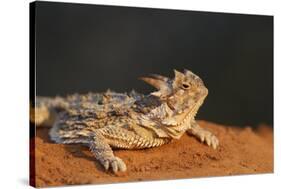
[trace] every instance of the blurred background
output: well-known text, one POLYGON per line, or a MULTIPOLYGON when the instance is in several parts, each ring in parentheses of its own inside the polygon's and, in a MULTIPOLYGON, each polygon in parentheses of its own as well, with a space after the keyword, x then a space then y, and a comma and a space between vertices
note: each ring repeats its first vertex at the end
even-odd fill
POLYGON ((81 93, 90 92, 103 92, 109 88, 118 92, 124 92, 133 89, 146 94, 155 89, 136 78, 152 73, 156 73, 173 77, 173 68, 181 71, 185 68, 189 69, 201 77, 209 90, 209 95, 199 111, 197 118, 224 124, 243 126, 249 125, 256 126, 262 123, 273 125, 273 16, 230 14, 158 9, 136 8, 94 5, 36 2, 35 14, 36 64, 36 83, 37 95, 46 96, 64 95, 77 92, 81 93))

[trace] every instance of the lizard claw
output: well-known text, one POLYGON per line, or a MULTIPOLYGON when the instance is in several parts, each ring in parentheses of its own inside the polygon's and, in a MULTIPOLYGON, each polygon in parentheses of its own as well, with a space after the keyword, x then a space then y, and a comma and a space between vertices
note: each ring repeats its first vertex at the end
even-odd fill
POLYGON ((105 169, 108 170, 110 169, 108 168, 112 168, 113 172, 116 173, 119 171, 123 172, 126 171, 127 167, 126 169, 126 165, 123 161, 123 160, 117 157, 112 157, 114 158, 108 158, 104 160, 101 162, 105 169))
POLYGON ((200 137, 201 142, 205 142, 208 146, 212 146, 215 150, 218 147, 219 143, 219 141, 217 137, 210 132, 206 130, 202 130, 199 134, 199 139, 200 137))

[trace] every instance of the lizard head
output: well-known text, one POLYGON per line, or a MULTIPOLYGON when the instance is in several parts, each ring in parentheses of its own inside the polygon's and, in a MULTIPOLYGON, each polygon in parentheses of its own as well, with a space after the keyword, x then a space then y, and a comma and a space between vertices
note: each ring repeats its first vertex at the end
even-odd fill
POLYGON ((172 79, 162 76, 153 74, 148 77, 140 78, 157 89, 159 90, 150 94, 156 96, 163 102, 167 104, 170 110, 172 110, 172 114, 173 120, 177 120, 176 123, 170 124, 179 124, 184 119, 188 116, 193 118, 202 104, 204 100, 208 94, 208 90, 205 86, 202 80, 195 74, 188 70, 184 70, 184 73, 174 70, 175 75, 172 79))

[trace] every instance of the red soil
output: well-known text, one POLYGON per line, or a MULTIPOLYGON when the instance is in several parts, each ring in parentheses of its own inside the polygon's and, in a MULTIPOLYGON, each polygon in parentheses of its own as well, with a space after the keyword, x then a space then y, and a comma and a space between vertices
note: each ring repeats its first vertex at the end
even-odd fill
POLYGON ((271 128, 264 126, 254 131, 250 128, 240 128, 229 127, 208 122, 200 121, 201 126, 208 129, 218 136, 220 143, 219 149, 215 150, 201 143, 193 137, 185 135, 180 139, 169 144, 156 148, 141 150, 116 150, 115 154, 122 159, 127 165, 127 172, 115 175, 104 171, 103 167, 97 162, 87 147, 79 145, 68 145, 56 144, 50 141, 48 135, 48 128, 38 128, 36 132, 35 143, 35 179, 37 187, 77 184, 125 182, 132 181, 152 180, 186 178, 214 176, 265 173, 273 173, 273 132, 271 128))

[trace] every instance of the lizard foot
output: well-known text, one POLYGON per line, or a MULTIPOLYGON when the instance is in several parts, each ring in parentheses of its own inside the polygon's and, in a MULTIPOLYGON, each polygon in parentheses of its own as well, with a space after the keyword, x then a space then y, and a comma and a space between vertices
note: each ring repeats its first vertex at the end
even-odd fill
POLYGON ((112 158, 107 158, 101 161, 101 163, 104 167, 107 170, 112 169, 114 173, 117 173, 119 171, 125 172, 127 168, 126 169, 126 165, 123 161, 123 160, 117 157, 110 157, 112 158))
POLYGON ((201 141, 201 142, 205 142, 208 146, 212 146, 215 150, 218 146, 219 144, 219 141, 217 137, 209 131, 205 130, 200 130, 202 131, 198 132, 198 136, 201 141))

